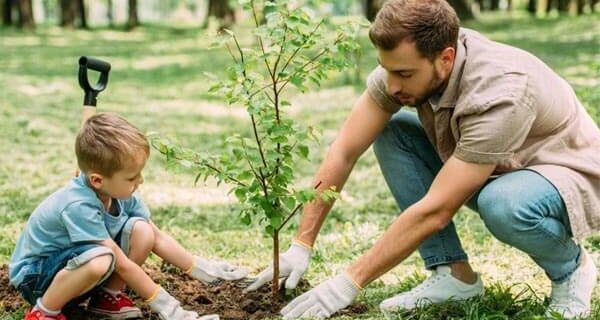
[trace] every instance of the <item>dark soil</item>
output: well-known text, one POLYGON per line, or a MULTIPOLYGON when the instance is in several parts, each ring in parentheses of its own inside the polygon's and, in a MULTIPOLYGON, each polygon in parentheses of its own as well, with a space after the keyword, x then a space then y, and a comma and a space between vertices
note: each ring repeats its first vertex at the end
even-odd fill
MULTIPOLYGON (((248 280, 229 282, 223 282, 213 285, 206 285, 193 279, 166 264, 160 267, 156 266, 144 267, 145 271, 159 284, 180 301, 185 309, 197 311, 200 315, 209 314, 219 314, 222 320, 261 319, 277 317, 281 308, 295 297, 310 289, 310 284, 304 280, 300 282, 297 289, 286 293, 282 291, 276 304, 271 303, 271 295, 270 286, 265 285, 259 290, 245 294, 242 289, 249 284, 248 280)), ((7 266, 3 264, 0 268, 0 309, 4 308, 7 312, 13 312, 24 308, 26 303, 15 289, 8 284, 8 274, 7 266)), ((102 319, 85 311, 85 303, 64 312, 70 320, 89 319, 102 319)), ((356 303, 343 310, 338 314, 351 315, 360 314, 369 310, 366 304, 356 303)), ((149 308, 140 301, 132 292, 131 296, 142 309, 145 319, 159 319, 157 315, 150 312, 149 308)))

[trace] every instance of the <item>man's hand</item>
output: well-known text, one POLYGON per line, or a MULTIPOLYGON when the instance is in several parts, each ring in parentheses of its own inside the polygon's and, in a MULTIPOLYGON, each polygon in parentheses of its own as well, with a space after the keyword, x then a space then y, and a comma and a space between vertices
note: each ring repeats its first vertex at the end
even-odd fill
POLYGON ((322 283, 313 289, 303 294, 292 301, 280 311, 285 320, 291 319, 304 318, 326 318, 346 307, 352 302, 359 292, 360 288, 353 281, 348 274, 343 273, 322 283))
POLYGON ((224 261, 208 260, 198 256, 194 257, 194 264, 189 274, 194 278, 207 284, 212 283, 220 279, 229 281, 242 279, 246 277, 249 272, 250 271, 246 268, 234 266, 224 261))
MULTIPOLYGON (((286 289, 292 289, 296 287, 300 279, 308 267, 312 250, 303 244, 296 241, 293 241, 289 249, 284 253, 279 255, 279 261, 280 277, 287 277, 285 284, 286 289)), ((254 291, 273 279, 273 267, 272 265, 257 275, 257 279, 244 291, 254 291)))

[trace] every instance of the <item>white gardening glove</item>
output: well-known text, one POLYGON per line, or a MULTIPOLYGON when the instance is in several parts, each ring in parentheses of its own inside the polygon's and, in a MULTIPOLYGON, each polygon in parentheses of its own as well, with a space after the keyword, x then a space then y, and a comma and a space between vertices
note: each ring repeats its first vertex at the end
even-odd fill
POLYGON ((148 304, 152 311, 157 312, 161 320, 219 320, 219 316, 214 314, 203 316, 199 316, 196 312, 184 310, 180 305, 180 302, 173 297, 160 286, 156 295, 148 304))
POLYGON ((290 319, 305 318, 316 318, 320 319, 328 317, 340 310, 348 306, 358 294, 360 289, 354 282, 347 273, 343 273, 324 282, 293 300, 285 307, 280 312, 286 320, 290 319))
POLYGON ((194 258, 194 263, 189 273, 190 276, 207 284, 212 283, 220 279, 225 280, 237 280, 245 278, 250 271, 246 268, 234 266, 224 261, 208 260, 196 255, 194 258))
MULTIPOLYGON (((300 279, 308 267, 312 251, 309 247, 295 240, 294 240, 288 250, 282 254, 279 255, 279 277, 287 277, 285 284, 286 289, 292 289, 296 287, 300 279)), ((271 266, 259 273, 256 280, 249 286, 245 290, 246 292, 255 290, 261 287, 266 283, 272 280, 273 276, 273 266, 271 266)))

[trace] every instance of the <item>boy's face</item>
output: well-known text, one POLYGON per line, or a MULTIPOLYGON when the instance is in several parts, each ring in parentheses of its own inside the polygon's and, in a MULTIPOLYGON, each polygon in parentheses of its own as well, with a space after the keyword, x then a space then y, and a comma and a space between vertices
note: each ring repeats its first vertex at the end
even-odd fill
POLYGON ((106 196, 117 199, 128 199, 137 190, 138 186, 144 182, 142 171, 148 158, 144 152, 139 152, 129 161, 128 161, 123 169, 116 172, 110 177, 108 177, 95 173, 90 174, 90 182, 95 189, 103 195, 106 196))

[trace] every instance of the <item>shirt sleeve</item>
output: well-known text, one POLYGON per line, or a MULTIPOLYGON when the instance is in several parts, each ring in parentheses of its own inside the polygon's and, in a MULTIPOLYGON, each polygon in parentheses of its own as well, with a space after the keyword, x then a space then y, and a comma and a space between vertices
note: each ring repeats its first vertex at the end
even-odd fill
POLYGON ((387 72, 380 65, 371 72, 367 79, 367 91, 371 97, 377 104, 381 108, 386 111, 393 114, 400 110, 401 106, 397 103, 394 100, 389 94, 387 90, 387 86, 386 82, 387 78, 387 72))
POLYGON ((76 202, 68 205, 61 213, 61 220, 66 229, 70 239, 73 242, 100 241, 110 238, 105 226, 102 213, 100 209, 88 203, 82 202, 76 202))
POLYGON ((150 220, 150 212, 148 208, 143 201, 139 193, 135 192, 130 199, 126 200, 124 205, 125 207, 124 209, 130 217, 140 217, 148 221, 150 220))
POLYGON ((458 124, 460 135, 454 154, 458 158, 469 163, 492 164, 498 165, 509 162, 515 151, 521 147, 527 137, 535 119, 535 114, 527 103, 527 99, 521 99, 506 93, 504 97, 491 101, 477 112, 460 117, 458 124))

